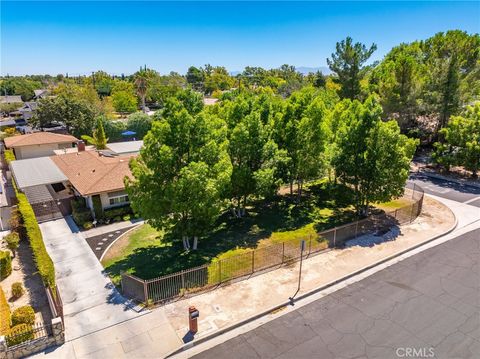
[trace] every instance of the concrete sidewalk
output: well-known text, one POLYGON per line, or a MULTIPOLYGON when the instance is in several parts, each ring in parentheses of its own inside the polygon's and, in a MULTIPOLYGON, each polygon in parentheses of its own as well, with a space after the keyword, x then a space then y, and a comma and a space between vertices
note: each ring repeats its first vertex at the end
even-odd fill
MULTIPOLYGON (((156 309, 149 313, 139 317, 68 342, 61 347, 47 354, 43 353, 36 356, 79 358, 161 358, 182 346, 184 340, 190 340, 187 327, 187 314, 189 305, 194 305, 200 310, 199 331, 195 339, 203 338, 229 326, 266 311, 275 306, 285 302, 296 291, 298 276, 298 263, 288 267, 283 267, 276 270, 225 286, 185 300, 181 300, 156 309)), ((308 292, 411 247, 422 243, 451 229, 456 220, 450 209, 426 196, 422 215, 410 224, 395 228, 381 237, 367 236, 351 244, 358 244, 348 248, 329 251, 307 259, 304 262, 300 295, 308 292)))

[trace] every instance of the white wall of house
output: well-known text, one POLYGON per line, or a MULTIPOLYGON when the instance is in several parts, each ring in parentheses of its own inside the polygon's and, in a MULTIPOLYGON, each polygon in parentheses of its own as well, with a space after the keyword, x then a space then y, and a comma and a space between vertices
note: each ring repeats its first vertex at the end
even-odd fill
MULTIPOLYGON (((103 193, 99 194, 100 196, 102 206, 103 210, 118 207, 124 206, 130 202, 125 202, 124 197, 128 194, 124 191, 115 191, 117 192, 103 193)), ((86 196, 86 205, 91 211, 94 216, 94 210, 92 196, 86 196)))
POLYGON ((129 203, 129 201, 125 201, 124 198, 127 194, 125 191, 116 191, 118 192, 102 193, 100 196, 102 204, 103 209, 107 209, 117 207, 123 206, 129 203))
POLYGON ((22 159, 36 158, 40 157, 51 156, 55 155, 54 150, 55 150, 73 147, 71 143, 57 143, 53 144, 45 144, 39 145, 25 146, 14 148, 15 155, 17 160, 22 159))

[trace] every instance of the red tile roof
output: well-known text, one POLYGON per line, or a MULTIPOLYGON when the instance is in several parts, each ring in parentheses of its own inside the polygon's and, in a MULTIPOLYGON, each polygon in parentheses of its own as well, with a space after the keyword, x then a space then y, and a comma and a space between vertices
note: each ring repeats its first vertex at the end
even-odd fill
POLYGON ((47 144, 62 143, 72 143, 78 141, 74 136, 68 135, 59 134, 48 132, 36 132, 34 133, 21 135, 9 137, 5 138, 4 141, 7 148, 12 148, 26 146, 47 144))
POLYGON ((97 151, 85 151, 81 152, 65 154, 60 156, 54 156, 50 157, 64 174, 80 194, 86 196, 106 192, 111 192, 125 189, 123 180, 126 176, 132 177, 129 167, 129 159, 135 156, 122 156, 108 157, 100 155, 97 151))

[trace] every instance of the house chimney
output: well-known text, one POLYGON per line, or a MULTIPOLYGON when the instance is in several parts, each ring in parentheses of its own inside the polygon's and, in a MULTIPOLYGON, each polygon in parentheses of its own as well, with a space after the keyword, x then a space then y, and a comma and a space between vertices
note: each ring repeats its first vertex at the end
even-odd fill
POLYGON ((79 140, 78 142, 77 140, 77 146, 78 152, 82 152, 85 151, 85 142, 83 140, 79 140))

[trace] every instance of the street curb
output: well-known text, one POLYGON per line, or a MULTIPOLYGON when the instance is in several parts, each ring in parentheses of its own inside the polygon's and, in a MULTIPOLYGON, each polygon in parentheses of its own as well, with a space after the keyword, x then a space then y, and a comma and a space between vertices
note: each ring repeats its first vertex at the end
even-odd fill
POLYGON ((424 175, 428 177, 442 180, 456 183, 461 185, 473 187, 478 188, 480 188, 480 184, 466 180, 456 179, 457 178, 452 178, 430 171, 418 171, 412 173, 424 175))
MULTIPOLYGON (((366 266, 358 270, 312 290, 297 297, 293 302, 294 303, 327 289, 333 286, 365 272, 371 269, 427 244, 441 237, 449 234, 455 230, 458 224, 458 220, 453 211, 445 205, 444 206, 448 208, 455 218, 454 225, 442 234, 439 234, 421 243, 412 246, 397 253, 366 266)), ((164 358, 168 358, 172 356, 183 352, 207 341, 240 327, 292 304, 291 300, 285 302, 270 308, 264 311, 219 330, 206 336, 185 344, 179 348, 167 354, 164 358)))

